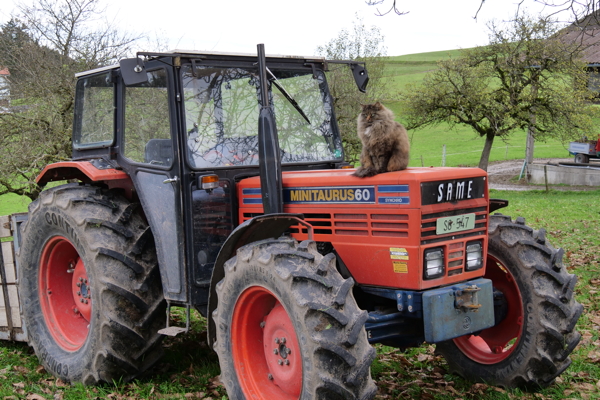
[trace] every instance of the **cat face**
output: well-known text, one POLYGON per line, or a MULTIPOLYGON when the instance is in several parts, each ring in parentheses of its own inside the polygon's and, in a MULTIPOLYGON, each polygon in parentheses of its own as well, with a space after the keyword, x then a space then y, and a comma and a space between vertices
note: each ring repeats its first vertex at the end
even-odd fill
POLYGON ((380 102, 376 102, 375 104, 369 104, 363 105, 361 104, 362 109, 361 113, 361 117, 367 122, 371 122, 376 119, 377 119, 379 113, 382 109, 383 107, 380 102))

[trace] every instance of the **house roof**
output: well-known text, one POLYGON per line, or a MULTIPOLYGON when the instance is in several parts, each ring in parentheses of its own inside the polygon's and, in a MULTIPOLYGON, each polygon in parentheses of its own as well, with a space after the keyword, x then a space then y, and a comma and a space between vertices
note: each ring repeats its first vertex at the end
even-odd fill
POLYGON ((600 64, 600 10, 599 10, 572 24, 563 30, 562 36, 563 40, 583 46, 582 57, 588 64, 600 64))

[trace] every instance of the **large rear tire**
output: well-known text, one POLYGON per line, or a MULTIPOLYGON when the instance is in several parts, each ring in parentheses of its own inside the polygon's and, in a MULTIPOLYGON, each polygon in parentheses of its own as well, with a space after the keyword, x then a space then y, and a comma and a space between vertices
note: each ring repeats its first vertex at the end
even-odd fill
POLYGON ((342 279, 335 267, 335 255, 321 256, 317 251, 315 242, 307 241, 298 244, 290 237, 256 242, 237 249, 237 255, 225 263, 225 277, 217 284, 218 306, 213 315, 216 324, 217 338, 214 346, 219 358, 223 380, 231 400, 253 399, 260 400, 321 399, 325 400, 358 399, 370 399, 375 395, 376 387, 370 375, 370 365, 375 357, 375 349, 369 345, 364 327, 368 313, 359 309, 352 294, 353 279, 342 279))
POLYGON ((580 335, 574 328, 583 308, 574 298, 574 289, 578 277, 568 273, 562 263, 563 251, 555 249, 545 240, 545 230, 535 231, 526 225, 522 217, 513 222, 510 217, 499 214, 490 217, 488 258, 485 277, 492 280, 495 290, 502 292, 501 303, 496 305, 496 325, 476 335, 469 335, 437 344, 437 351, 443 355, 453 371, 468 379, 510 388, 536 389, 550 385, 571 363, 569 356, 580 340, 580 335))
POLYGON ((47 371, 67 382, 80 382, 87 385, 116 380, 130 380, 154 364, 162 354, 161 337, 157 332, 165 323, 166 314, 153 240, 149 227, 136 209, 137 205, 112 192, 89 186, 75 184, 61 186, 44 191, 29 207, 29 217, 22 230, 22 245, 18 255, 20 262, 20 297, 30 344, 47 371))

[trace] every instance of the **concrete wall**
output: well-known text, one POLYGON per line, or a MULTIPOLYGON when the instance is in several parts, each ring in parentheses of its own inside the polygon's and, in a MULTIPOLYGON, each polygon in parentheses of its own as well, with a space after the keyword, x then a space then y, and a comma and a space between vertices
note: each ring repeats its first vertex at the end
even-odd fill
POLYGON ((535 184, 545 184, 544 171, 545 166, 548 182, 548 184, 553 185, 559 184, 593 186, 600 186, 600 165, 594 164, 590 167, 574 167, 558 165, 531 164, 529 167, 528 182, 535 184))

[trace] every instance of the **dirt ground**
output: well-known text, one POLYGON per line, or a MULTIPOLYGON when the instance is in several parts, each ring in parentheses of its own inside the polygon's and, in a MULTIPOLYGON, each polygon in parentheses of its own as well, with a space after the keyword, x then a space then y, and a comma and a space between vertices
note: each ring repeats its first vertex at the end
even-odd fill
MULTIPOLYGON (((518 178, 521 172, 523 165, 523 159, 519 160, 513 160, 494 162, 488 166, 488 174, 490 181, 490 188, 500 190, 544 190, 544 185, 529 185, 524 178, 519 181, 518 178)), ((573 158, 553 158, 551 159, 535 159, 533 164, 556 164, 560 162, 573 162, 573 158)), ((599 187, 583 186, 562 186, 550 185, 550 188, 558 190, 595 190, 599 187)))

